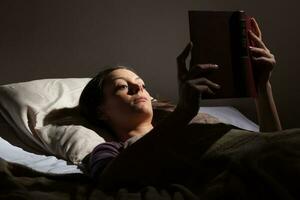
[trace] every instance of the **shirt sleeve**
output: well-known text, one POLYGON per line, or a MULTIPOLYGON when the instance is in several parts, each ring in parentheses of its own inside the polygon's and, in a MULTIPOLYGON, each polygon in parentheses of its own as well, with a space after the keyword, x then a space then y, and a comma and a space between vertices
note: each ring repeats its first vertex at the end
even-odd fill
POLYGON ((96 178, 113 159, 118 156, 123 149, 124 146, 123 143, 117 142, 106 142, 98 145, 94 148, 90 156, 89 163, 89 169, 90 175, 93 179, 96 178))

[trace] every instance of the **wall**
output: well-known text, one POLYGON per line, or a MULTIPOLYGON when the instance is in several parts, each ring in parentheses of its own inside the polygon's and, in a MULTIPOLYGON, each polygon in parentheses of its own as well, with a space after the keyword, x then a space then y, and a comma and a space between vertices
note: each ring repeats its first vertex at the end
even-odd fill
MULTIPOLYGON (((296 0, 286 0, 284 6, 276 1, 266 2, 257 0, 249 1, 223 1, 213 0, 199 1, 191 0, 179 1, 169 0, 159 1, 133 0, 129 1, 113 0, 80 0, 1 0, 0 5, 0 84, 44 78, 79 77, 91 77, 106 65, 122 64, 134 67, 144 79, 148 88, 155 97, 177 100, 176 73, 176 57, 189 40, 187 12, 190 9, 199 9, 230 10, 242 9, 256 17, 260 24, 264 35, 265 42, 276 56, 278 64, 272 76, 272 82, 280 116, 285 128, 298 127, 297 118, 300 118, 300 109, 296 106, 300 98, 300 86, 297 82, 299 56, 295 53, 300 42, 298 36, 300 31, 297 25, 299 17, 296 0)), ((222 105, 233 104, 239 107, 248 116, 254 119, 253 109, 254 105, 252 99, 204 102, 204 105, 222 105)))
POLYGON ((133 66, 147 82, 151 82, 150 90, 157 91, 154 95, 170 97, 176 96, 176 90, 164 90, 156 88, 167 88, 174 85, 176 69, 175 57, 188 41, 187 10, 195 7, 195 3, 191 1, 181 1, 184 3, 175 3, 171 0, 158 2, 133 0, 129 2, 113 0, 99 1, 92 1, 28 0, 3 0, 0 7, 2 30, 0 34, 1 43, 0 52, 1 77, 0 84, 39 78, 58 77, 84 77, 93 75, 106 65, 123 64, 133 66), (158 71, 166 77, 157 77, 158 71))

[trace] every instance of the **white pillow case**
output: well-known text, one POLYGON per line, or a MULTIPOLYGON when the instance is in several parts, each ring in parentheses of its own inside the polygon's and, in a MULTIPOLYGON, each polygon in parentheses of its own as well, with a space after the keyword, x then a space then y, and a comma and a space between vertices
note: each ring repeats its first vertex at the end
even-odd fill
POLYGON ((96 145, 104 142, 104 139, 95 132, 82 126, 74 125, 66 126, 44 125, 43 121, 45 116, 51 111, 55 109, 77 107, 80 95, 84 87, 91 78, 67 78, 65 79, 44 79, 5 85, 0 86, 0 112, 2 115, 11 126, 15 128, 19 138, 27 145, 36 149, 40 150, 41 153, 46 153, 60 157, 75 163, 80 163, 84 156, 91 152, 96 145))

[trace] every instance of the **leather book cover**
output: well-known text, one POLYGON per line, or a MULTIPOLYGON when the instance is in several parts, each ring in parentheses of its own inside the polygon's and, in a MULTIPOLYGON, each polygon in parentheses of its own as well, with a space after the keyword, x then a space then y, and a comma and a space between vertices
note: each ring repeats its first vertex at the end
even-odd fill
POLYGON ((219 69, 215 71, 203 74, 203 76, 221 86, 220 90, 217 90, 215 95, 202 95, 203 100, 204 99, 235 98, 256 97, 256 90, 248 45, 249 47, 248 31, 250 27, 249 18, 244 11, 189 11, 190 38, 193 43, 193 47, 191 55, 191 65, 209 63, 218 65, 219 69))

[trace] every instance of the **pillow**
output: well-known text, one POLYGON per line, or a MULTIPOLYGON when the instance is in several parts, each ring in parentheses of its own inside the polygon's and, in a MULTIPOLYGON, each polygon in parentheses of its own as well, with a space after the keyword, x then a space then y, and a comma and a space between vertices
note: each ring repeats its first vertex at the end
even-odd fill
POLYGON ((61 126, 51 125, 47 125, 36 130, 41 140, 44 144, 45 148, 47 148, 47 152, 50 152, 51 154, 69 161, 71 161, 75 164, 79 164, 86 155, 92 151, 94 147, 101 143, 105 142, 105 140, 94 132, 94 131, 83 126, 73 125, 61 126))
MULTIPOLYGON (((45 117, 51 112, 65 108, 76 108, 81 93, 84 87, 91 78, 67 78, 65 79, 44 79, 5 85, 0 86, 0 113, 6 120, 16 131, 20 139, 27 145, 37 150, 41 153, 55 155, 75 163, 80 163, 83 158, 97 145, 105 141, 103 137, 99 136, 96 132, 79 124, 64 126, 48 123, 44 123, 45 117)), ((82 121, 78 117, 77 121, 82 121)))

